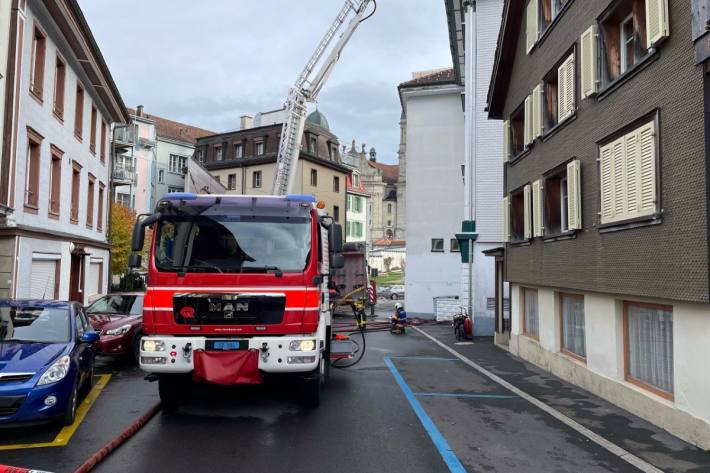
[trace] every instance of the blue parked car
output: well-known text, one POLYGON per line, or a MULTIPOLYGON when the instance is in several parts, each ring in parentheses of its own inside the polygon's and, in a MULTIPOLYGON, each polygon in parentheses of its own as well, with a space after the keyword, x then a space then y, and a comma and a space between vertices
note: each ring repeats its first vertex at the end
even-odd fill
POLYGON ((89 323, 83 308, 79 303, 38 300, 0 300, 0 424, 13 423, 34 423, 57 419, 69 426, 75 419, 80 394, 91 387, 94 365, 95 345, 99 338, 89 323))

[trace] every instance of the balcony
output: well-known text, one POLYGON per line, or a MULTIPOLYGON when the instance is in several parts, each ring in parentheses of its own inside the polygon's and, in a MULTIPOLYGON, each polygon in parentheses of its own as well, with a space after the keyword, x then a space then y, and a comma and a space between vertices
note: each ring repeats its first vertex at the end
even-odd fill
POLYGON ((116 148, 129 148, 134 146, 135 142, 135 128, 132 124, 128 126, 116 126, 113 131, 113 143, 116 148))
POLYGON ((112 176, 115 185, 119 185, 136 184, 136 172, 134 166, 115 163, 112 176))

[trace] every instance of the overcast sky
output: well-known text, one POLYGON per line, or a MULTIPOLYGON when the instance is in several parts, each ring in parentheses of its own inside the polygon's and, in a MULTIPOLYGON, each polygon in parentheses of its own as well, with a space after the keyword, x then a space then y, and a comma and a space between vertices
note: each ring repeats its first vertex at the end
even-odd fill
MULTIPOLYGON (((275 109, 282 105, 290 87, 344 2, 338 0, 78 0, 127 106, 145 105, 146 112, 220 132, 238 128, 240 116, 275 109)), ((379 0, 376 14, 360 26, 346 48, 333 74, 319 97, 319 109, 328 119, 332 130, 348 147, 352 139, 377 148, 379 161, 395 163, 399 137, 398 122, 401 111, 396 86, 412 77, 410 72, 450 66, 451 62, 444 5, 444 0, 379 0)))

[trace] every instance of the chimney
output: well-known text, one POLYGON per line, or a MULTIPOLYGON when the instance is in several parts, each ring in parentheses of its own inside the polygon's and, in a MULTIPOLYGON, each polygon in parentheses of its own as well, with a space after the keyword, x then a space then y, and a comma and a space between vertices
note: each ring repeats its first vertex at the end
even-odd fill
POLYGON ((253 117, 248 115, 244 115, 240 117, 240 130, 243 130, 253 128, 253 117))
POLYGON ((138 117, 142 117, 143 116, 143 112, 144 106, 142 105, 138 105, 136 108, 136 114, 138 117))

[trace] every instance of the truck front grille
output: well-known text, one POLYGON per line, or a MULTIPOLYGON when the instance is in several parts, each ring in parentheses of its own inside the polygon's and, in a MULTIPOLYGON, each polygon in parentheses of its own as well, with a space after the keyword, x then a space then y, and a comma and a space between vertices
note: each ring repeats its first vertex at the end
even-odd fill
POLYGON ((260 325, 279 324, 283 320, 286 298, 284 294, 243 294, 239 293, 229 294, 222 294, 180 293, 173 296, 174 318, 175 322, 179 324, 202 325, 260 325))

